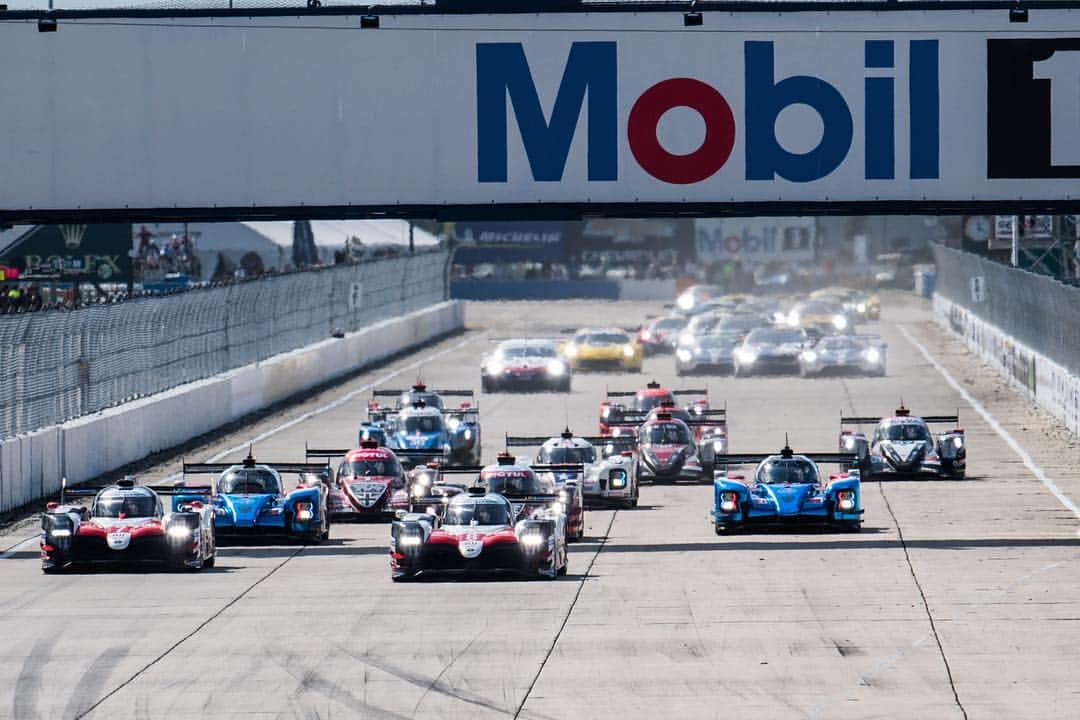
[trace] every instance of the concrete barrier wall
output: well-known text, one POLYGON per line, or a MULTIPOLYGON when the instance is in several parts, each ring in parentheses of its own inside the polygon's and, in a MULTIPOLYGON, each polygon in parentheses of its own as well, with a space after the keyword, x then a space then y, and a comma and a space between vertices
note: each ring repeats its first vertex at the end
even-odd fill
POLYGON ((676 294, 676 280, 603 279, 587 280, 469 280, 452 280, 450 292, 452 298, 474 300, 546 300, 569 299, 647 300, 674 300, 676 294))
POLYGON ((65 423, 0 442, 0 511, 10 510, 58 492, 62 476, 73 486, 208 432, 259 410, 388 357, 464 327, 464 303, 449 301, 368 327, 339 339, 330 339, 207 379, 194 382, 65 423))
POLYGON ((967 309, 936 293, 933 301, 935 318, 940 325, 960 337, 970 351, 995 368, 1012 386, 1025 392, 1029 398, 1060 420, 1075 434, 1080 434, 1080 379, 1062 366, 1014 339, 999 328, 983 320, 967 309))

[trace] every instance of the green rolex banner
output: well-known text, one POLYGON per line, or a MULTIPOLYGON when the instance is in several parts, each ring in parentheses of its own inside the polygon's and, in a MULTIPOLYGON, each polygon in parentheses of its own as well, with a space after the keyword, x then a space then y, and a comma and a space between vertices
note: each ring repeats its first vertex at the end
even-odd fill
POLYGON ((41 225, 29 231, 6 249, 0 259, 0 264, 17 268, 21 279, 29 280, 45 278, 64 281, 87 281, 105 283, 128 283, 132 273, 132 228, 131 224, 72 224, 68 225, 41 225))

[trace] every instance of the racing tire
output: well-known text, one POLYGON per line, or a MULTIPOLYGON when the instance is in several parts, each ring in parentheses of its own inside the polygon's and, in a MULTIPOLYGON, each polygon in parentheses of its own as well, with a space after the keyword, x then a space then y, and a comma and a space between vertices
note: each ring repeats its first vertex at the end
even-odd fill
POLYGON ((53 575, 60 574, 64 572, 65 568, 64 566, 55 566, 50 567, 42 567, 43 574, 49 575, 53 575))
POLYGON ((862 528, 862 523, 860 522, 848 524, 843 527, 844 532, 851 533, 860 533, 862 528))
POLYGON ((571 391, 571 382, 569 378, 559 384, 556 389, 557 392, 570 393, 571 391))
POLYGON ((557 571, 556 575, 561 577, 562 576, 566 576, 568 572, 568 564, 564 564, 557 571))
POLYGON ((207 568, 211 568, 215 567, 216 563, 216 554, 205 559, 203 563, 203 567, 207 568))
POLYGON ((391 576, 392 582, 408 582, 416 577, 416 573, 404 573, 402 574, 396 574, 391 576))
POLYGON ((494 389, 493 384, 485 377, 482 381, 482 393, 493 393, 494 389))
POLYGON ((749 373, 745 370, 736 365, 733 370, 733 376, 736 378, 740 378, 749 377, 749 373))
POLYGON ((714 524, 714 531, 717 536, 726 536, 734 534, 735 530, 734 528, 727 527, 723 527, 714 524))

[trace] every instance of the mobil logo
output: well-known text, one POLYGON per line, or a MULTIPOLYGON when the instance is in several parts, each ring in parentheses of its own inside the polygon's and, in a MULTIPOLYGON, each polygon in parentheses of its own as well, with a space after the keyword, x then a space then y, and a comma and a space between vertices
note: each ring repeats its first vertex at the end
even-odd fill
POLYGON ((858 97, 847 97, 828 79, 807 74, 776 77, 776 42, 750 39, 742 43, 743 109, 733 108, 727 97, 709 83, 690 77, 671 77, 651 85, 635 97, 625 118, 619 118, 619 83, 633 80, 620 74, 617 42, 572 42, 551 108, 543 108, 523 45, 515 42, 481 43, 476 44, 477 140, 478 182, 508 182, 508 127, 511 115, 518 128, 533 181, 562 182, 572 142, 584 124, 587 181, 610 182, 619 180, 619 143, 625 139, 634 160, 648 175, 666 184, 687 185, 703 182, 722 170, 736 148, 736 123, 742 123, 745 180, 808 183, 824 178, 841 166, 851 154, 857 122, 861 122, 861 177, 870 180, 893 180, 897 178, 896 135, 898 126, 908 129, 907 177, 914 180, 939 178, 940 113, 938 41, 934 39, 907 40, 907 120, 898 124, 897 87, 904 79, 894 66, 896 42, 888 39, 865 39, 859 56, 845 66, 860 74, 858 97), (676 154, 666 149, 657 133, 663 116, 674 108, 688 108, 699 115, 706 129, 700 145, 690 153, 676 154), (800 152, 788 150, 777 136, 777 120, 786 108, 805 105, 818 115, 822 132, 815 146, 800 152), (585 123, 580 122, 583 108, 587 110, 585 123), (853 116, 852 106, 861 112, 861 117, 853 116))

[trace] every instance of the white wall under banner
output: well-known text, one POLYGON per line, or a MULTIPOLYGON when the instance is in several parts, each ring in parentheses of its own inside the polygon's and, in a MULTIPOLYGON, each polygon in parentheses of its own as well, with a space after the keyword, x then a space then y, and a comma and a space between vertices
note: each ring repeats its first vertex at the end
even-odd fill
POLYGON ((232 215, 260 216, 259 208, 337 208, 340 215, 363 214, 363 208, 494 206, 507 203, 612 204, 909 202, 934 203, 1032 199, 1072 201, 1080 194, 1080 106, 1074 90, 1080 78, 1080 11, 1032 9, 1027 24, 1012 24, 1001 10, 705 14, 702 27, 684 28, 682 12, 473 15, 381 15, 379 29, 361 29, 358 16, 127 18, 61 19, 56 33, 39 33, 34 20, 0 22, 0 99, 0 212, 9 220, 53 210, 231 209, 232 215))

